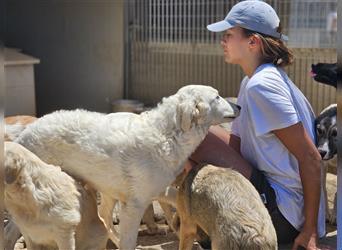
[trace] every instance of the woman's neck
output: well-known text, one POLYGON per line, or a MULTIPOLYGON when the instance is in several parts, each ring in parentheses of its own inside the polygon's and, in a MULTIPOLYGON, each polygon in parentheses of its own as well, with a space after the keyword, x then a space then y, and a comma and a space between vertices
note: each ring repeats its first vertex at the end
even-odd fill
POLYGON ((258 67, 263 63, 259 61, 261 60, 257 60, 249 59, 251 60, 246 60, 242 63, 240 63, 240 65, 242 68, 245 74, 250 78, 252 77, 254 73, 257 68, 258 67))

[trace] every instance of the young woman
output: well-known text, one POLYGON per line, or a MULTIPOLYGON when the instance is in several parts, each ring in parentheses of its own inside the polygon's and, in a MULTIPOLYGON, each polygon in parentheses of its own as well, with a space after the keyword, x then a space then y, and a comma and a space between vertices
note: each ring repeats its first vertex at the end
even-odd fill
POLYGON ((307 249, 317 249, 317 238, 325 235, 325 218, 323 197, 321 197, 321 157, 315 146, 314 121, 314 114, 310 105, 304 96, 283 71, 283 67, 292 63, 293 55, 283 42, 288 38, 281 33, 278 16, 272 7, 263 1, 242 1, 234 6, 223 21, 208 25, 209 30, 215 32, 225 32, 221 42, 226 63, 239 64, 246 75, 241 84, 237 102, 241 107, 240 116, 234 120, 230 135, 219 127, 212 127, 206 138, 190 158, 186 168, 188 170, 199 162, 205 162, 224 167, 233 167, 251 181, 260 194, 270 214, 275 227, 279 244, 293 242, 293 250, 301 246, 307 249))

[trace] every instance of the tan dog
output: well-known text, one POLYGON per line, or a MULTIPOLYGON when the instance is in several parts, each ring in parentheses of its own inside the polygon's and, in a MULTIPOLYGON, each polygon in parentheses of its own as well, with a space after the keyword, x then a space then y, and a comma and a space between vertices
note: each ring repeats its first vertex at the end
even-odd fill
POLYGON ((196 236, 198 227, 204 231, 210 237, 212 249, 221 250, 226 249, 233 250, 242 249, 247 250, 258 249, 269 250, 277 249, 277 239, 275 230, 272 223, 270 215, 262 202, 258 193, 249 181, 237 172, 231 169, 217 167, 210 165, 206 165, 200 169, 192 169, 179 188, 177 199, 177 210, 180 220, 180 233, 179 231, 180 242, 179 249, 184 250, 188 250, 192 249, 193 241, 196 236))
POLYGON ((11 142, 5 142, 5 205, 15 223, 19 228, 25 239, 27 245, 27 249, 55 248, 72 250, 77 249, 105 249, 108 237, 106 229, 103 223, 98 216, 96 200, 94 191, 85 188, 65 173, 58 167, 44 163, 35 155, 17 143, 11 142))

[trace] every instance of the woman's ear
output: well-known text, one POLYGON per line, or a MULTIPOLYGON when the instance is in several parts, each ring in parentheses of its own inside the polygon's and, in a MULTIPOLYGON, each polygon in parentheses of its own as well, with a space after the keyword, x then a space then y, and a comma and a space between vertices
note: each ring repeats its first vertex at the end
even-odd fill
POLYGON ((260 37, 256 36, 257 35, 253 35, 249 37, 249 45, 253 47, 256 45, 261 44, 260 37))

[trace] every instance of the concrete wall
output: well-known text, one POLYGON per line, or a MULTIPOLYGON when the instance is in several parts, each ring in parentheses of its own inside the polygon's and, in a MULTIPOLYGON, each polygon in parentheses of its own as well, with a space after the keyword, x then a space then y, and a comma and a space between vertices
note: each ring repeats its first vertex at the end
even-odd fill
POLYGON ((45 114, 58 109, 66 109, 83 108, 96 111, 105 112, 111 111, 111 101, 123 97, 124 35, 124 0, 106 1, 102 0, 92 1, 71 1, 7 0, 6 5, 7 9, 6 32, 6 46, 21 48, 24 53, 31 55, 40 59, 41 63, 35 66, 36 96, 37 112, 38 116, 45 114))

